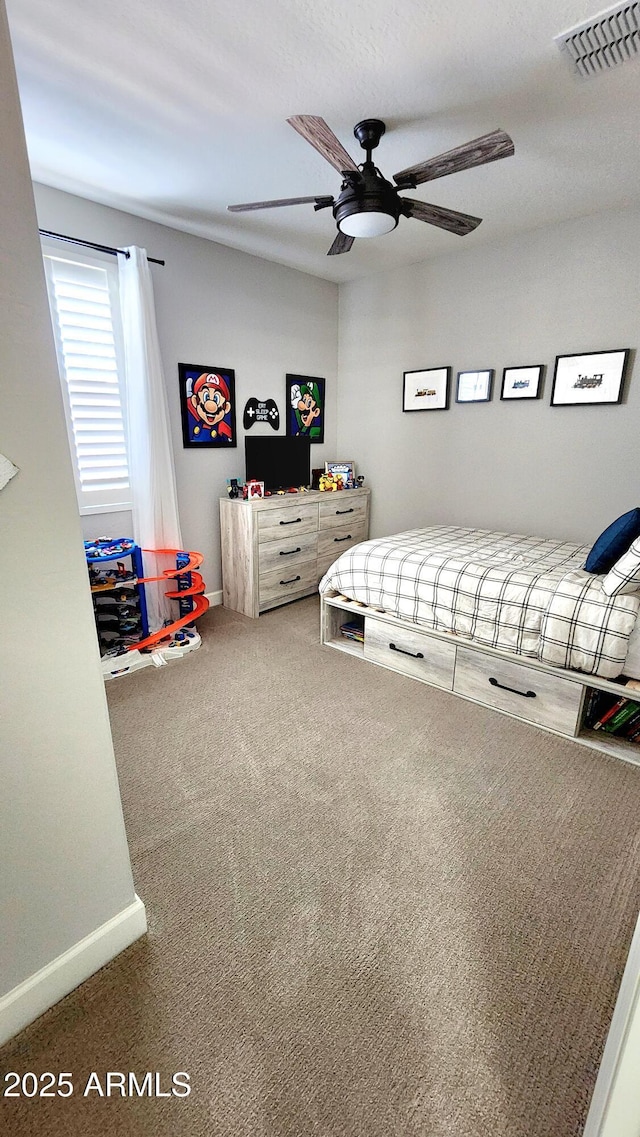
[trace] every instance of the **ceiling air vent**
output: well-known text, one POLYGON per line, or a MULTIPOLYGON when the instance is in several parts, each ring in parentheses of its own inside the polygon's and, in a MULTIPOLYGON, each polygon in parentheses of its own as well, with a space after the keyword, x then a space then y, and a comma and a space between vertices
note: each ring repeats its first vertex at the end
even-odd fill
POLYGON ((580 76, 587 78, 601 73, 640 55, 640 3, 635 2, 615 6, 588 21, 555 37, 554 40, 562 51, 568 54, 580 76))

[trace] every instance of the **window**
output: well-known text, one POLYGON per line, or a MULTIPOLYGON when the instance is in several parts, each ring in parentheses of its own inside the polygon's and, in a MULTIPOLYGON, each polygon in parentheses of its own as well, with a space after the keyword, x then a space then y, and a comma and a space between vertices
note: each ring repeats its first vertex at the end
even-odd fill
POLYGON ((44 259, 78 499, 81 515, 131 508, 124 381, 119 316, 117 264, 75 253, 71 255, 44 250, 44 259))

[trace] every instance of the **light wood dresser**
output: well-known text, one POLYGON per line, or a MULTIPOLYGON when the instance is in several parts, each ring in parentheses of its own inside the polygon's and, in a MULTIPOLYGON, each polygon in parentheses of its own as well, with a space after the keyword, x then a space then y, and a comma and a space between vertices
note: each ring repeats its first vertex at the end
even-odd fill
POLYGON ((323 492, 314 491, 248 500, 220 498, 220 520, 224 606, 254 618, 266 610, 316 592, 320 579, 342 551, 368 538, 370 492, 368 488, 323 492))

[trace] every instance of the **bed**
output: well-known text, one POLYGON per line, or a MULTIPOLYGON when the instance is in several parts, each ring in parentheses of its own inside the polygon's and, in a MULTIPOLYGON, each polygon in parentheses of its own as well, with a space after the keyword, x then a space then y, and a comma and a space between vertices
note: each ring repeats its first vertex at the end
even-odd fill
POLYGON ((535 537, 451 526, 433 526, 364 542, 347 549, 333 564, 318 585, 323 596, 339 595, 412 626, 446 634, 485 649, 510 653, 549 666, 614 680, 621 675, 640 679, 640 630, 637 619, 640 603, 640 592, 611 596, 602 591, 603 577, 583 570, 590 546, 535 537))

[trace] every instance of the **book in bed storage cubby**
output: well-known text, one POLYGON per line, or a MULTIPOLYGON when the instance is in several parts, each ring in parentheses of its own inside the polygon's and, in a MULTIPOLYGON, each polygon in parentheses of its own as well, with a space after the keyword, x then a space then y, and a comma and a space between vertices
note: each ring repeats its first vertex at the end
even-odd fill
POLYGON ((608 752, 640 763, 640 682, 622 679, 618 682, 609 683, 606 689, 590 686, 586 688, 580 732, 579 737, 608 752))
POLYGON ((322 610, 323 625, 322 636, 322 642, 345 652, 360 656, 364 656, 364 637, 365 623, 364 616, 355 604, 351 604, 348 611, 334 606, 328 606, 322 610))

